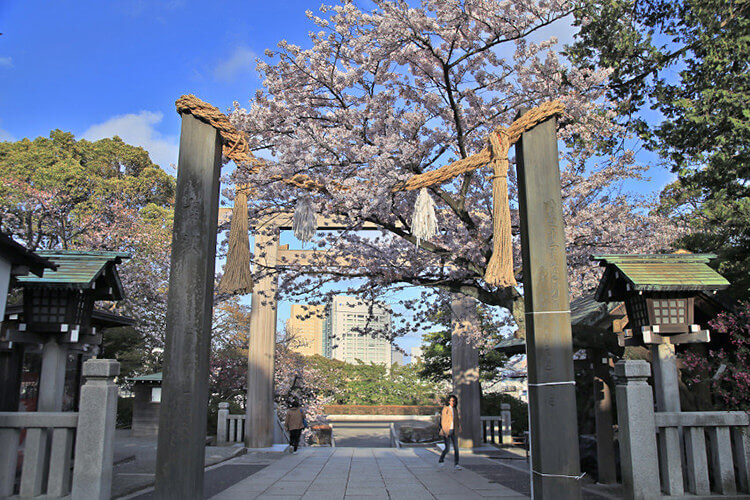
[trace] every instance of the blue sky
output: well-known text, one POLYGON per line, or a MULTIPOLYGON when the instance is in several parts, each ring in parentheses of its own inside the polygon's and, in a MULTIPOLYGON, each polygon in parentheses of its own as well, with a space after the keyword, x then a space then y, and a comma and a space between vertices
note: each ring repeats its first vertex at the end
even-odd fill
POLYGON ((3 0, 0 4, 0 113, 0 140, 10 140, 47 135, 51 129, 58 128, 92 139, 119 134, 125 141, 145 146, 155 161, 165 167, 176 161, 180 121, 174 110, 174 101, 182 94, 193 93, 223 110, 229 109, 235 99, 245 105, 261 82, 254 71, 254 59, 282 39, 304 43, 309 29, 304 9, 317 7, 309 1, 257 2, 216 2, 118 0, 105 2, 81 1, 70 2, 3 0))
MULTIPOLYGON (((225 111, 236 101, 246 106, 261 82, 255 71, 255 59, 282 40, 304 45, 313 26, 304 13, 308 9, 317 12, 320 2, 285 0, 281 2, 197 2, 174 0, 149 2, 137 0, 55 2, 0 0, 0 108, 0 141, 46 136, 55 128, 72 132, 78 137, 92 140, 118 135, 129 143, 142 146, 150 153, 153 160, 171 173, 176 172, 169 166, 177 162, 180 120, 173 103, 180 95, 191 93, 225 111)), ((281 303, 279 309, 279 328, 289 316, 289 303, 281 303)), ((397 341, 405 349, 420 343, 417 335, 397 341)), ((292 236, 284 233, 281 242, 300 248, 292 236)))
MULTIPOLYGON (((93 140, 118 135, 129 143, 142 146, 149 151, 153 160, 173 174, 170 164, 177 162, 180 121, 173 104, 180 95, 191 93, 225 111, 237 100, 245 107, 261 83, 254 69, 254 59, 283 39, 305 46, 313 25, 304 14, 307 8, 316 12, 321 3, 308 0, 286 0, 274 2, 216 0, 212 2, 181 0, 40 1, 30 0, 0 0, 0 141, 47 136, 53 128, 71 132, 78 137, 93 140)), ((562 43, 571 39, 571 27, 557 24, 544 34, 556 34, 562 43)), ((407 348, 420 343, 417 337, 402 339, 399 344, 407 348)), ((289 305, 281 304, 279 315, 281 322, 289 315, 289 305)), ((666 177, 659 172, 658 188, 663 186, 666 177)))

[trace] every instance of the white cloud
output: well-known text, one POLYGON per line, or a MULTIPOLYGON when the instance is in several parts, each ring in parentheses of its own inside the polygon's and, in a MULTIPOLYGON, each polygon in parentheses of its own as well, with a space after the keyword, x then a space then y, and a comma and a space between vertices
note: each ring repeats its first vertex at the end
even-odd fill
POLYGON ((0 129, 0 142, 12 142, 16 141, 15 137, 9 132, 3 129, 0 129))
POLYGON ((219 62, 214 69, 214 77, 218 80, 226 82, 233 82, 239 75, 251 71, 254 67, 254 62, 257 56, 251 49, 245 46, 240 46, 235 48, 232 54, 226 59, 219 62))
POLYGON ((81 135, 84 138, 91 141, 112 137, 116 135, 123 139, 126 143, 142 147, 149 152, 152 161, 160 165, 163 169, 167 169, 172 164, 177 164, 179 148, 179 139, 175 136, 165 136, 154 128, 162 121, 164 115, 160 112, 142 111, 137 114, 128 114, 115 116, 100 124, 93 125, 81 135))
POLYGON ((11 57, 0 57, 0 68, 13 68, 13 62, 11 57))
MULTIPOLYGON (((0 142, 13 142, 17 140, 11 133, 4 129, 0 128, 0 142)), ((2 122, 2 120, 0 120, 0 125, 2 122)))

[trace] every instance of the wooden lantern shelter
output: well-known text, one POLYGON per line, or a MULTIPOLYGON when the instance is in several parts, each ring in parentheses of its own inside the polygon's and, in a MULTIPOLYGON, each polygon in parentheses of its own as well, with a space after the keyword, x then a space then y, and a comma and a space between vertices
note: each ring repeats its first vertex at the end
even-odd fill
POLYGON ((707 265, 717 255, 679 253, 660 255, 592 255, 592 260, 598 261, 606 269, 596 292, 596 300, 600 302, 625 302, 629 327, 618 333, 620 345, 662 344, 668 338, 669 342, 675 344, 690 342, 709 342, 710 334, 695 322, 695 302, 703 293, 712 294, 729 286, 729 282, 707 265))
MULTIPOLYGON (((0 347, 4 350, 17 352, 6 361, 15 360, 16 365, 3 370, 19 373, 24 351, 31 354, 41 350, 41 362, 36 409, 40 411, 62 411, 66 380, 74 386, 79 386, 81 366, 84 360, 97 354, 102 338, 101 331, 105 328, 130 325, 133 320, 105 311, 94 311, 96 301, 118 301, 125 296, 116 266, 130 255, 122 252, 49 250, 37 252, 40 256, 54 263, 56 270, 48 269, 40 276, 18 276, 17 281, 23 292, 23 304, 7 307, 0 338, 0 347), (73 356, 74 364, 71 369, 69 356, 73 356)), ((7 410, 17 410, 17 393, 20 388, 20 377, 14 383, 5 384, 3 391, 9 391, 8 400, 16 398, 16 407, 7 410)))
POLYGON ((52 262, 27 249, 22 245, 13 240, 9 235, 0 232, 0 321, 4 317, 6 304, 7 295, 11 284, 11 279, 31 273, 41 277, 45 269, 55 269, 56 267, 52 262))

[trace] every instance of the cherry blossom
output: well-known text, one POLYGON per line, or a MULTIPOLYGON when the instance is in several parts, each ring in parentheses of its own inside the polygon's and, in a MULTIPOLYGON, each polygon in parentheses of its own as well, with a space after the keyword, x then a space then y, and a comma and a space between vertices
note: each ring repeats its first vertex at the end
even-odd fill
MULTIPOLYGON (((488 133, 499 125, 509 125, 520 111, 557 98, 567 107, 558 124, 565 229, 572 296, 579 296, 595 287, 600 272, 587 261, 591 252, 648 252, 665 248, 681 229, 650 214, 645 202, 622 192, 622 180, 640 178, 645 169, 624 146, 627 132, 616 123, 613 104, 604 96, 609 71, 573 67, 558 51, 556 38, 542 39, 538 32, 547 26, 566 23, 575 4, 564 1, 484 0, 424 0, 419 8, 400 1, 375 0, 373 10, 363 10, 351 2, 321 7, 319 15, 307 12, 314 27, 307 48, 282 41, 257 64, 264 83, 245 109, 237 103, 230 117, 234 125, 247 133, 252 150, 272 159, 267 168, 251 173, 241 168, 233 175, 234 182, 250 182, 254 187, 248 211, 253 220, 281 210, 292 211, 298 199, 310 196, 319 214, 346 220, 350 230, 317 234, 317 247, 328 251, 329 260, 312 272, 289 263, 283 270, 279 291, 286 297, 324 302, 320 286, 335 282, 348 293, 373 298, 402 287, 425 286, 472 296, 484 303, 511 309, 520 292, 516 289, 491 287, 481 279, 492 252, 491 169, 484 167, 427 189, 437 208, 438 235, 417 245, 410 227, 416 192, 393 191, 401 181, 475 153, 485 146, 488 133), (305 174, 325 188, 311 191, 277 181, 298 174, 305 174), (380 231, 360 232, 364 223, 374 223, 380 231), (350 266, 337 266, 334 258, 349 260, 350 266)), ((512 209, 517 206, 515 175, 511 168, 509 188, 512 209)), ((521 270, 520 251, 516 249, 515 267, 521 270)), ((256 265, 256 278, 268 271, 256 265)), ((418 300, 404 305, 418 307, 418 300)))

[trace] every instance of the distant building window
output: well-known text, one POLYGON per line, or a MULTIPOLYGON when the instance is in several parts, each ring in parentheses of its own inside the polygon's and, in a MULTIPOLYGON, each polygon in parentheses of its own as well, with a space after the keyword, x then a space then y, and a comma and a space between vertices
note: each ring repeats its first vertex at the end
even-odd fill
POLYGON ((162 402, 161 401, 161 387, 153 387, 151 391, 151 402, 158 403, 162 402))

